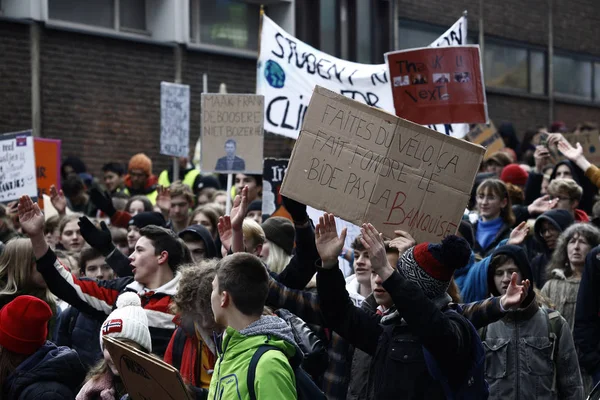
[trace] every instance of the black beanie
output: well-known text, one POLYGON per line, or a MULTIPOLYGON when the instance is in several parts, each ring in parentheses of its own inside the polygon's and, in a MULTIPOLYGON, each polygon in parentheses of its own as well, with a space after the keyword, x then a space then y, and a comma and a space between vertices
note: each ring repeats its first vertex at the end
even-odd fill
POLYGON ((280 247, 289 255, 291 255, 294 247, 295 231, 293 224, 289 219, 282 217, 272 217, 268 219, 261 225, 265 234, 266 239, 280 247))
POLYGON ((165 219, 161 213, 155 212, 142 212, 137 214, 131 218, 128 225, 134 225, 140 229, 146 226, 150 225, 154 225, 165 228, 166 227, 166 223, 165 219))
POLYGON ((253 211, 261 211, 262 214, 262 201, 260 200, 253 200, 249 205, 247 210, 248 212, 253 211))

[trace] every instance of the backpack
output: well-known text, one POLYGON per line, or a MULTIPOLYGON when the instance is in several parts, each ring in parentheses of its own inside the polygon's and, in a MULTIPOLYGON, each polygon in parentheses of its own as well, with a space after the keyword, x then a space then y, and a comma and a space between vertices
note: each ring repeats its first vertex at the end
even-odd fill
MULTIPOLYGON (((423 351, 426 364, 430 375, 440 383, 448 400, 469 399, 487 399, 489 396, 489 386, 485 379, 485 351, 477 331, 470 321, 465 319, 470 327, 472 339, 471 342, 471 353, 473 357, 473 362, 467 373, 466 379, 457 389, 453 390, 450 385, 447 378, 440 369, 438 363, 430 352, 423 346, 423 351)), ((446 309, 445 313, 457 312, 452 309, 446 309)), ((462 312, 458 304, 457 309, 462 312)))
MULTIPOLYGON (((548 333, 548 337, 551 343, 552 343, 551 360, 553 364, 553 375, 552 392, 556 392, 557 373, 556 364, 557 360, 558 342, 560 335, 561 326, 559 324, 560 318, 560 313, 556 311, 543 306, 542 309, 547 319, 548 333)), ((481 341, 485 341, 487 332, 487 326, 480 329, 479 334, 481 338, 481 341)))
MULTIPOLYGON (((295 357, 288 360, 294 372, 295 376, 297 396, 297 400, 326 400, 326 396, 312 380, 308 373, 301 368, 299 358, 295 357)), ((280 348, 270 345, 262 345, 257 349, 252 358, 249 365, 247 377, 247 384, 249 396, 251 400, 257 400, 254 385, 257 365, 262 355, 268 351, 274 350, 283 352, 280 348)))
POLYGON ((172 350, 172 366, 179 371, 181 370, 182 357, 183 355, 186 339, 186 334, 183 328, 177 327, 176 331, 173 345, 172 350))

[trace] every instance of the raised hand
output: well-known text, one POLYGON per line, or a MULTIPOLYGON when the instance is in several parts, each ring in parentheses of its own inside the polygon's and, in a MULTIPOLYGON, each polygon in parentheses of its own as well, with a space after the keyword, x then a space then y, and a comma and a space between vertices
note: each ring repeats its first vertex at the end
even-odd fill
POLYGON ((581 169, 585 172, 592 164, 587 160, 583 154, 583 149, 580 143, 577 143, 575 148, 563 137, 558 143, 557 147, 561 152, 566 157, 577 165, 581 169))
POLYGON ((515 245, 519 245, 523 243, 527 236, 529 232, 529 227, 526 221, 523 221, 516 227, 511 231, 510 236, 507 242, 507 244, 515 245))
POLYGON ((552 199, 549 195, 545 195, 533 201, 527 208, 528 212, 532 215, 538 215, 550 210, 555 207, 559 199, 558 198, 552 199))
POLYGON ((157 191, 156 205, 160 208, 162 214, 168 217, 171 206, 171 199, 170 188, 162 186, 158 186, 157 191))
POLYGON ((117 211, 113 204, 110 196, 107 192, 103 193, 99 190, 94 187, 90 191, 90 198, 93 203, 96 207, 102 211, 111 218, 117 211))
POLYGON ((248 186, 244 186, 240 194, 236 195, 230 212, 231 224, 233 230, 242 230, 243 221, 247 213, 248 205, 248 186))
POLYGON ((50 190, 50 196, 51 202, 53 206, 57 211, 59 215, 65 215, 66 210, 67 206, 67 201, 62 190, 58 191, 55 185, 51 185, 50 190))
POLYGON ((232 234, 232 230, 230 216, 219 216, 219 221, 217 226, 219 234, 219 237, 223 246, 228 252, 231 247, 232 234))
POLYGON ((321 259, 322 261, 322 267, 330 269, 337 265, 338 261, 338 257, 342 250, 346 238, 347 230, 345 227, 338 237, 336 224, 334 214, 326 213, 319 218, 319 222, 315 229, 315 243, 321 259))
POLYGON ((550 152, 546 146, 538 145, 535 150, 534 155, 535 165, 535 169, 537 173, 542 173, 544 168, 550 161, 550 152))
POLYGON ((37 203, 34 203, 30 197, 25 195, 20 198, 18 206, 18 210, 19 222, 22 230, 30 237, 43 236, 43 231, 45 219, 37 203))
POLYGON ((101 222, 101 229, 99 229, 85 216, 79 218, 78 226, 79 225, 81 234, 86 242, 92 247, 96 249, 106 256, 112 252, 115 248, 112 242, 112 237, 109 229, 104 222, 101 222))
POLYGON ((369 224, 363 224, 361 228, 361 242, 369 254, 372 270, 378 274, 389 265, 386 254, 384 241, 382 235, 375 228, 372 224, 368 223, 369 224))
POLYGON ((285 208, 289 213, 292 217, 294 223, 299 224, 299 225, 308 222, 307 206, 292 199, 281 195, 283 204, 285 208))
POLYGON ((525 299, 529 293, 531 282, 527 279, 522 281, 520 285, 517 282, 518 274, 515 272, 513 272, 510 283, 505 294, 500 298, 501 306, 506 310, 519 308, 521 304, 525 299))
POLYGON ((397 237, 389 242, 389 246, 397 249, 400 256, 407 250, 417 244, 415 239, 407 232, 400 230, 393 231, 397 237))

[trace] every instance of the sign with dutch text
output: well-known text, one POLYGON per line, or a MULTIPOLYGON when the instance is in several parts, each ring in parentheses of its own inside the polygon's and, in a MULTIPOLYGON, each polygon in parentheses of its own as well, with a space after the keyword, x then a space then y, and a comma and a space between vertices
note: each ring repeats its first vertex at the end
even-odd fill
POLYGON ((8 202, 17 200, 23 195, 27 195, 33 198, 37 198, 36 170, 35 165, 34 143, 31 130, 5 134, 0 136, 0 203, 8 202))
POLYGON ((160 154, 178 157, 189 157, 189 146, 190 98, 190 86, 166 82, 161 82, 161 123, 160 146, 160 154))

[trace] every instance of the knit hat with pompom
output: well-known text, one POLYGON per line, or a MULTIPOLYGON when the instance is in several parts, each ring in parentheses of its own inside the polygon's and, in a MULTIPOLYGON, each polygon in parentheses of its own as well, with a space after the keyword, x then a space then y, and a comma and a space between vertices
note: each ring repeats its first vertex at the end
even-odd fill
POLYGON ((403 254, 399 263, 398 271, 407 279, 413 282, 420 287, 428 298, 433 299, 443 294, 447 291, 451 279, 455 270, 463 267, 469 262, 471 250, 466 240, 453 234, 443 239, 441 243, 421 243, 409 249, 403 254))
POLYGON ((100 343, 102 348, 104 348, 102 338, 106 336, 118 339, 126 339, 138 344, 148 352, 152 352, 152 347, 146 312, 141 306, 141 301, 138 295, 133 292, 125 292, 119 296, 116 303, 117 307, 108 317, 103 324, 100 333, 100 343))

